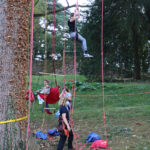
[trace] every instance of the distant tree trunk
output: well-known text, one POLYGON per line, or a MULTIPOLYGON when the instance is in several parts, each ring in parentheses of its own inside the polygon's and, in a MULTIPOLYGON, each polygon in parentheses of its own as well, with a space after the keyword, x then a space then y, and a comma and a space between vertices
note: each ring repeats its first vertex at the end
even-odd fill
POLYGON ((140 64, 139 51, 137 50, 135 50, 134 58, 135 72, 134 71, 135 74, 134 75, 136 80, 140 80, 141 78, 141 71, 140 64))
MULTIPOLYGON (((136 80, 140 80, 141 78, 141 73, 140 62, 139 51, 140 43, 139 43, 140 41, 138 39, 138 31, 137 27, 138 28, 136 23, 134 20, 131 27, 132 33, 132 44, 133 50, 134 64, 134 77, 136 80)), ((135 4, 136 4, 134 0, 132 2, 132 8, 134 11, 135 12, 136 12, 135 4)), ((134 17, 137 15, 135 14, 131 17, 135 16, 134 17)))
POLYGON ((140 62, 139 51, 138 42, 137 38, 138 38, 136 33, 134 24, 133 23, 132 30, 132 40, 133 44, 132 42, 133 46, 133 51, 134 55, 133 53, 134 59, 134 77, 136 80, 140 80, 141 78, 141 73, 140 62))
POLYGON ((149 41, 150 39, 150 4, 146 5, 148 4, 146 2, 145 9, 145 10, 147 18, 148 24, 149 22, 148 29, 149 31, 148 34, 149 32, 148 37, 149 41))
MULTIPOLYGON (((27 66, 28 44, 28 27, 29 21, 28 23, 29 11, 29 0, 1 0, 0 3, 0 121, 12 120, 18 118, 26 116, 26 101, 25 97, 26 89, 27 66)), ((27 120, 22 121, 18 122, 4 124, 0 124, 0 150, 21 150, 25 149, 24 140, 25 142, 25 136, 26 124, 27 120)))

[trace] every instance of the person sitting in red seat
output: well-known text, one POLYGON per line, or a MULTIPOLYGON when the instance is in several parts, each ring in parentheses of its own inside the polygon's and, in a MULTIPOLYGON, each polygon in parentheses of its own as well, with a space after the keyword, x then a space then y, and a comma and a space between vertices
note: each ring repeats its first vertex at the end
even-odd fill
MULTIPOLYGON (((39 93, 47 95, 50 94, 50 89, 49 82, 46 78, 44 81, 44 86, 42 89, 41 88, 39 93)), ((39 104, 43 104, 44 102, 43 97, 42 99, 38 93, 37 99, 38 97, 39 104)))
POLYGON ((39 104, 43 104, 44 102, 46 103, 45 108, 46 106, 45 111, 46 112, 48 112, 46 113, 51 114, 50 109, 48 105, 49 104, 55 104, 59 99, 59 86, 58 86, 51 88, 50 89, 49 82, 48 80, 44 80, 44 85, 45 85, 43 89, 40 90, 42 91, 38 94, 37 98, 38 96, 39 104))

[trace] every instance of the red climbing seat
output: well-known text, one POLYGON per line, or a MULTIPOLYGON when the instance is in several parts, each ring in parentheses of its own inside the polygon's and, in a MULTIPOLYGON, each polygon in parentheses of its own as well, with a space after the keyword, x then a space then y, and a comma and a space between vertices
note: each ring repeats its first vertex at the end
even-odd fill
POLYGON ((50 89, 50 94, 47 95, 39 93, 39 95, 42 99, 46 101, 46 103, 51 104, 55 104, 59 99, 59 90, 58 85, 57 87, 51 88, 50 89))

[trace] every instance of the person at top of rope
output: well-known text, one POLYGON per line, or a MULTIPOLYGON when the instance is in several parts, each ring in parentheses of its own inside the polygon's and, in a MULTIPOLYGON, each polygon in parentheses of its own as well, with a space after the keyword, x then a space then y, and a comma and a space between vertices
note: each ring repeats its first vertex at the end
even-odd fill
POLYGON ((71 13, 70 18, 70 20, 68 20, 68 24, 69 28, 70 36, 73 40, 75 37, 77 41, 81 41, 82 43, 82 48, 84 57, 89 57, 87 58, 94 57, 92 55, 88 54, 87 47, 86 39, 79 34, 77 30, 77 27, 75 27, 76 25, 75 21, 76 21, 80 18, 80 14, 78 6, 77 9, 76 8, 74 13, 71 13))
POLYGON ((59 101, 60 111, 59 121, 59 125, 58 129, 60 133, 60 138, 57 148, 57 150, 63 150, 65 142, 68 136, 68 150, 73 150, 73 144, 72 146, 73 138, 73 134, 69 121, 69 112, 67 108, 66 102, 66 98, 62 97, 61 97, 59 101))
MULTIPOLYGON (((40 88, 40 92, 38 92, 46 95, 50 93, 50 89, 49 82, 46 78, 44 81, 44 86, 41 90, 40 88)), ((39 104, 43 104, 44 102, 44 100, 38 95, 37 97, 39 101, 39 104)))

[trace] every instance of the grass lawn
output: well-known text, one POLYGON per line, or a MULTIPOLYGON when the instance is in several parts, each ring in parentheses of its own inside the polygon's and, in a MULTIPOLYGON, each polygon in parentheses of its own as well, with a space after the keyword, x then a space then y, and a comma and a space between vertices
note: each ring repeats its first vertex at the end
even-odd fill
MULTIPOLYGON (((112 150, 150 150, 150 93, 140 94, 133 94, 136 93, 150 92, 150 84, 145 82, 128 82, 126 83, 105 83, 105 113, 106 117, 107 137, 108 142, 110 147, 112 147, 112 150), (120 96, 106 96, 108 95, 122 95, 120 96), (127 95, 132 93, 133 95, 127 95)), ((93 96, 96 95, 102 95, 102 90, 101 83, 91 83, 87 82, 85 76, 77 76, 77 81, 76 95, 83 95, 81 96, 76 96, 73 116, 74 122, 74 132, 80 135, 77 139, 78 146, 80 143, 84 144, 87 136, 90 132, 94 132, 100 135, 101 139, 105 139, 105 133, 103 117, 103 98, 100 96, 93 96)), ((42 131, 45 132, 49 129, 56 127, 58 122, 55 115, 48 115, 42 113, 42 105, 39 105, 37 99, 31 108, 31 131, 32 133, 40 129, 42 125, 43 117, 45 117, 44 121, 44 126, 42 127, 42 131)), ((30 141, 29 146, 32 147, 32 150, 55 150, 58 142, 59 138, 55 138, 53 142, 48 140, 44 141, 35 138, 35 136, 30 136, 30 141)), ((43 86, 43 79, 48 78, 51 82, 51 86, 55 86, 54 80, 54 76, 33 76, 33 81, 32 83, 33 91, 37 90, 43 86)), ((68 81, 73 77, 67 74, 66 79, 67 86, 71 87, 71 82, 68 81)), ((64 77, 57 77, 58 84, 63 85, 64 77)), ((50 107, 54 107, 58 109, 58 104, 50 105, 50 107)), ((90 145, 91 144, 87 144, 86 150, 87 150, 90 145)), ((67 143, 65 147, 67 150, 67 143)))

